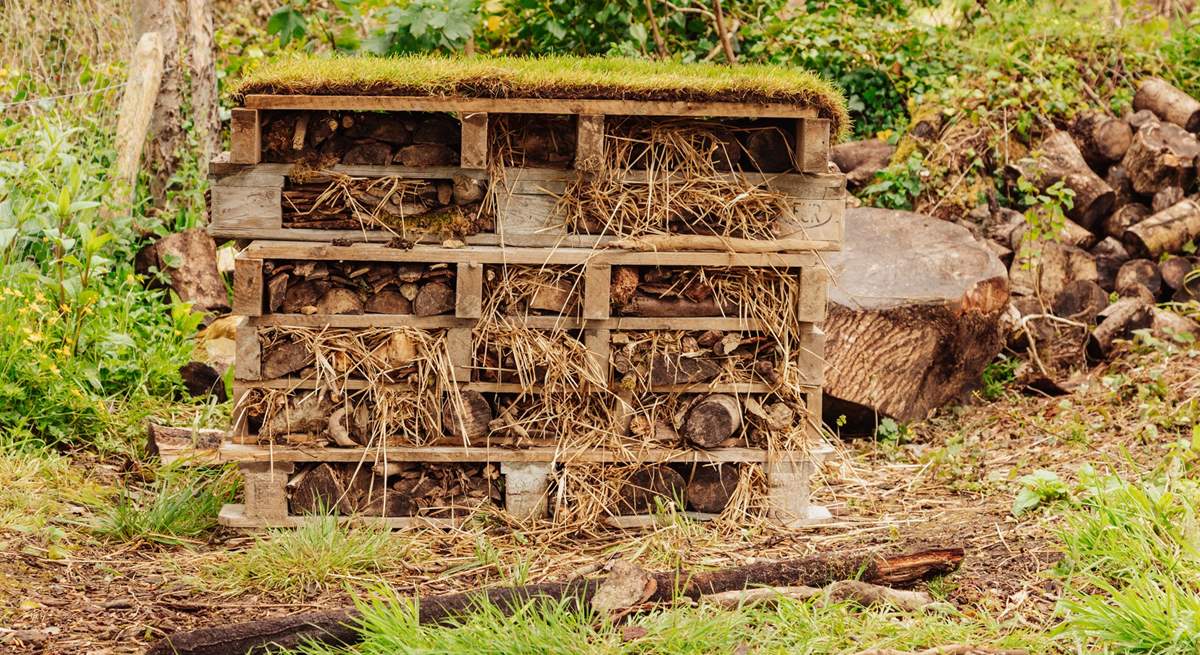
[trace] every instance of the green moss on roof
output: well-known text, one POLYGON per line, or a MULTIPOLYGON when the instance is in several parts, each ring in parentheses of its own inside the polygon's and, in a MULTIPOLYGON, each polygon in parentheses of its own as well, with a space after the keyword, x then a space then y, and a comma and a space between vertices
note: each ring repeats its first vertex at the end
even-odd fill
POLYGON ((783 103, 810 106, 832 121, 834 132, 840 134, 850 126, 843 97, 832 85, 809 71, 793 68, 758 65, 691 64, 612 58, 549 57, 535 58, 495 57, 455 58, 410 56, 389 58, 362 57, 284 58, 260 67, 242 79, 236 90, 237 94, 464 96, 488 98, 556 98, 703 101, 783 103))

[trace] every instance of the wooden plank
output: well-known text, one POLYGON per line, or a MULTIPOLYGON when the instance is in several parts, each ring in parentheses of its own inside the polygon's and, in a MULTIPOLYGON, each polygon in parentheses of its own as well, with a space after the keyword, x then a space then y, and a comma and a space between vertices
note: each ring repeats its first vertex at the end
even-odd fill
POLYGON ((806 322, 819 323, 826 319, 826 300, 829 277, 828 273, 824 266, 803 268, 800 273, 800 286, 797 310, 797 320, 806 322))
POLYGON ((447 330, 445 338, 448 354, 452 367, 453 381, 457 382, 466 383, 471 381, 471 365, 474 359, 474 342, 471 328, 452 328, 447 330))
MULTIPOLYGON (((359 462, 383 461, 443 463, 462 462, 534 462, 609 463, 674 462, 683 463, 706 462, 765 462, 768 456, 766 450, 750 448, 721 448, 705 450, 683 450, 652 448, 629 452, 601 449, 579 449, 544 447, 521 449, 449 446, 362 448, 264 446, 244 444, 224 444, 219 453, 223 462, 359 462)), ((794 453, 797 461, 808 461, 808 457, 802 453, 794 453)))
POLYGON ((282 229, 282 199, 281 188, 276 186, 229 186, 217 185, 210 188, 211 206, 211 223, 209 229, 211 233, 226 232, 249 229, 278 231, 282 229))
POLYGON ((777 118, 815 118, 818 114, 816 108, 786 103, 750 103, 585 99, 491 98, 388 96, 355 95, 351 96, 336 96, 246 94, 244 101, 245 107, 254 109, 388 111, 485 112, 491 113, 674 116, 777 118))
POLYGON ((463 319, 479 319, 482 315, 483 289, 483 265, 475 262, 466 262, 457 264, 456 283, 456 306, 455 317, 463 319))
POLYGON ((496 232, 499 236, 501 245, 518 245, 516 239, 525 236, 537 236, 543 239, 560 240, 567 235, 566 223, 557 210, 557 199, 549 195, 518 194, 501 191, 496 195, 496 232))
POLYGON ((147 31, 140 36, 131 60, 126 87, 119 106, 115 142, 115 149, 117 154, 115 194, 118 202, 117 212, 127 211, 129 203, 132 199, 142 153, 160 87, 164 64, 162 39, 157 31, 147 31))
MULTIPOLYGON (((510 317, 527 327, 542 329, 578 329, 590 327, 618 330, 709 330, 736 331, 765 331, 764 326, 758 320, 732 317, 615 317, 605 320, 590 320, 559 316, 516 316, 510 317)), ((348 328, 385 327, 405 326, 425 329, 474 326, 476 319, 462 319, 452 316, 421 317, 401 315, 332 315, 268 314, 252 318, 252 324, 259 326, 325 327, 348 328)))
POLYGON ((584 329, 583 334, 583 341, 589 355, 589 365, 593 372, 599 379, 609 381, 610 357, 610 331, 606 329, 584 329))
MULTIPOLYGON (((663 385, 657 385, 639 390, 658 393, 728 393, 733 394, 770 393, 775 389, 764 383, 742 382, 740 383, 706 383, 663 385)), ((318 387, 315 378, 301 378, 290 377, 265 380, 248 378, 235 380, 235 389, 247 390, 256 389, 308 390, 318 387)), ((542 386, 528 386, 516 383, 471 382, 458 385, 460 389, 478 391, 482 393, 502 393, 506 394, 523 393, 542 393, 542 386)), ((345 390, 372 389, 409 390, 416 391, 423 388, 409 383, 399 383, 379 384, 360 379, 347 379, 338 381, 338 387, 345 390)), ((813 385, 809 387, 809 393, 819 393, 821 387, 813 385)), ((608 392, 598 388, 591 393, 608 392)))
POLYGON ((260 113, 254 108, 236 108, 231 109, 231 128, 230 163, 237 164, 258 164, 261 159, 261 134, 260 113))
POLYGON ((596 170, 603 165, 604 155, 605 116, 593 114, 577 115, 577 128, 576 151, 574 168, 578 170, 596 170))
POLYGON ((587 261, 615 265, 742 267, 766 267, 783 268, 813 266, 818 260, 814 255, 807 253, 746 253, 703 251, 681 251, 653 252, 612 249, 598 251, 576 248, 559 248, 555 249, 512 247, 476 246, 464 248, 446 248, 420 244, 406 250, 372 243, 360 243, 348 246, 296 241, 260 241, 252 242, 246 251, 247 256, 265 259, 299 259, 404 262, 438 262, 455 263, 466 262, 547 265, 570 265, 587 261))
MULTIPOLYGON (((218 523, 224 527, 251 529, 280 528, 299 528, 314 522, 325 521, 324 517, 287 515, 280 517, 267 518, 248 516, 245 504, 225 504, 219 512, 218 523)), ((337 522, 344 525, 383 526, 389 529, 406 529, 437 528, 450 529, 459 527, 469 518, 398 517, 338 516, 337 522)))
POLYGON ((263 314, 264 304, 264 283, 263 260, 239 256, 234 261, 233 302, 232 313, 247 316, 259 316, 263 314))
POLYGON ((828 162, 831 134, 830 136, 831 122, 827 119, 805 118, 797 121, 796 150, 796 170, 805 173, 816 173, 821 174, 828 173, 828 162))
POLYGON ((262 353, 257 328, 249 324, 248 320, 242 319, 237 326, 235 333, 235 388, 238 381, 261 380, 261 365, 262 353))
POLYGON ((460 167, 467 169, 485 170, 488 166, 488 114, 483 112, 462 113, 461 120, 461 136, 460 167))
POLYGON ((598 263, 590 263, 586 265, 584 276, 583 301, 583 318, 590 320, 607 320, 610 314, 611 304, 611 265, 598 263))
POLYGON ((824 382, 824 371, 825 367, 824 350, 826 336, 824 332, 818 325, 808 324, 803 327, 801 334, 800 352, 796 356, 796 364, 800 370, 800 375, 805 384, 812 385, 820 389, 824 382))

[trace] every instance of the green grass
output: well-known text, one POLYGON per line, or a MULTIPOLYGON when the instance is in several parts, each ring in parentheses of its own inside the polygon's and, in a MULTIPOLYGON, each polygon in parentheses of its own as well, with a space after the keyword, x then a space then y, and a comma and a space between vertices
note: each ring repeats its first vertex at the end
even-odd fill
POLYGON ((93 524, 93 531, 104 538, 117 541, 140 541, 176 545, 201 535, 216 526, 216 520, 221 506, 234 500, 239 483, 232 469, 203 469, 174 466, 161 469, 154 484, 146 490, 136 491, 126 488, 114 503, 103 508, 93 524))
POLYGON ((317 645, 297 651, 306 655, 333 655, 337 654, 384 655, 428 653, 561 654, 633 655, 655 653, 733 653, 744 647, 755 653, 815 654, 820 653, 855 653, 867 647, 911 649, 956 643, 967 643, 1029 648, 1031 653, 1048 652, 1050 638, 990 618, 940 614, 906 614, 880 609, 867 610, 849 603, 830 604, 784 601, 778 607, 723 610, 706 605, 673 608, 634 616, 626 626, 615 626, 586 610, 576 611, 563 602, 531 603, 509 617, 493 605, 480 605, 475 612, 453 624, 440 626, 418 625, 412 601, 387 595, 361 603, 363 643, 349 649, 317 645), (640 628, 644 633, 632 638, 631 628, 640 628))
POLYGON ((332 516, 315 516, 298 529, 270 530, 246 550, 229 554, 205 567, 203 573, 204 583, 227 589, 260 589, 294 597, 304 596, 332 586, 369 579, 376 580, 378 574, 399 569, 416 557, 426 559, 419 549, 416 541, 405 540, 384 527, 364 526, 351 527, 340 523, 332 516))
POLYGON ((237 93, 444 95, 531 98, 559 97, 574 98, 770 102, 782 102, 814 106, 823 117, 833 120, 833 132, 839 133, 850 125, 841 93, 814 73, 793 67, 761 65, 730 66, 613 58, 552 56, 534 58, 500 57, 453 58, 426 56, 405 56, 390 58, 360 57, 292 57, 267 64, 248 74, 237 88, 237 93))

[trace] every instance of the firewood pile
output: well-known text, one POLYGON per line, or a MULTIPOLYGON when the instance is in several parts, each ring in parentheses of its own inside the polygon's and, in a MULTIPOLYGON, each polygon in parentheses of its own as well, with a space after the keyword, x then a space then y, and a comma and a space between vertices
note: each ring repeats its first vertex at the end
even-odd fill
POLYGON ((494 222, 488 206, 487 186, 479 180, 461 175, 435 180, 424 179, 412 180, 394 176, 371 178, 356 177, 335 173, 321 173, 289 177, 282 191, 283 204, 282 221, 288 228, 327 229, 393 229, 401 232, 407 229, 437 230, 442 233, 465 236, 494 230, 494 222))
POLYGON ((1181 334, 1200 335, 1200 326, 1186 317, 1188 304, 1200 299, 1200 262, 1195 253, 1200 233, 1200 196, 1196 185, 1200 165, 1200 103, 1159 79, 1148 79, 1141 84, 1133 101, 1134 112, 1122 118, 1095 113, 1080 113, 1066 131, 1050 132, 1030 157, 1011 164, 1006 172, 1012 179, 1023 178, 1042 191, 1059 181, 1075 195, 1057 234, 1036 235, 1025 215, 1011 210, 979 211, 992 246, 1009 263, 1014 308, 1010 346, 1031 356, 1026 377, 1045 387, 1055 387, 1075 370, 1108 356, 1117 340, 1130 338, 1143 329, 1169 340, 1181 334))
POLYGON ((327 262, 311 261, 272 261, 267 268, 266 299, 269 311, 286 314, 327 315, 358 314, 412 314, 418 316, 434 316, 451 312, 455 306, 455 271, 446 264, 396 264, 384 262, 327 262))
POLYGON ((460 130, 458 121, 448 115, 437 113, 408 113, 399 121, 393 115, 371 112, 343 111, 323 112, 272 112, 262 123, 262 160, 268 162, 301 163, 312 169, 321 169, 337 164, 379 166, 393 164, 409 167, 430 167, 453 166, 459 163, 460 130))
POLYGON ((503 507, 503 484, 497 467, 490 464, 423 464, 408 462, 390 462, 385 464, 329 463, 311 464, 295 472, 287 482, 289 511, 296 515, 318 514, 332 511, 345 516, 397 517, 418 516, 433 518, 449 518, 468 515, 482 507, 503 507))

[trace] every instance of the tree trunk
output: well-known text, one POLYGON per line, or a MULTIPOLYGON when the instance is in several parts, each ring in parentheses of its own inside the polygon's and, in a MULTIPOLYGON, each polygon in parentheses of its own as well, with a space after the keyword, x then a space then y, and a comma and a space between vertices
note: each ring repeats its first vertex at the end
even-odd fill
POLYGON ((140 35, 147 32, 158 32, 161 41, 163 57, 163 69, 160 87, 150 126, 151 137, 148 164, 151 173, 150 189, 156 207, 161 207, 165 199, 165 190, 168 182, 178 166, 178 153, 184 146, 181 109, 182 74, 179 62, 179 45, 175 2, 159 0, 135 0, 133 8, 133 34, 140 35))
POLYGON ((203 168, 220 148, 220 127, 216 70, 214 64, 213 23, 210 0, 187 0, 188 20, 188 43, 191 83, 191 102, 194 124, 200 146, 200 163, 203 168))
MULTIPOLYGON (((647 603, 667 603, 678 597, 697 599, 701 596, 761 586, 823 586, 839 580, 853 579, 894 587, 903 587, 957 570, 965 556, 962 548, 946 548, 884 558, 870 553, 816 555, 788 560, 763 562, 703 573, 671 572, 650 574, 655 583, 647 603)), ((276 652, 311 642, 348 645, 361 641, 361 634, 353 627, 361 615, 355 607, 336 610, 304 613, 237 624, 227 624, 172 634, 151 646, 145 655, 244 655, 251 652, 276 652)), ((422 597, 416 600, 419 624, 443 624, 464 615, 484 601, 509 615, 535 599, 565 601, 572 610, 588 606, 603 580, 576 579, 566 582, 552 582, 422 597)))
POLYGON ((999 354, 1004 341, 999 321, 1008 304, 1008 273, 997 257, 963 227, 916 213, 862 208, 847 211, 844 250, 825 255, 831 274, 828 317, 825 323, 827 417, 845 416, 872 425, 879 414, 903 421, 916 420, 977 386, 983 369, 999 354))
POLYGON ((1093 169, 1102 170, 1112 164, 1121 161, 1129 147, 1132 139, 1132 131, 1126 121, 1098 112, 1083 112, 1077 116, 1069 128, 1084 158, 1093 169))
POLYGON ((1116 197, 1111 187, 1091 169, 1069 134, 1065 132, 1054 131, 1041 144, 1041 157, 1037 159, 1024 159, 1009 165, 1009 176, 1024 176, 1042 191, 1060 181, 1075 193, 1073 206, 1067 215, 1087 229, 1092 229, 1096 223, 1109 213, 1116 197))
POLYGON ((1186 199, 1171 207, 1152 215, 1126 230, 1122 239, 1133 255, 1151 258, 1156 258, 1165 253, 1179 253, 1187 243, 1200 236, 1200 203, 1191 199, 1186 199))
POLYGON ((1200 155, 1200 145, 1195 136, 1170 123, 1149 123, 1137 131, 1122 164, 1130 177, 1133 188, 1137 193, 1151 195, 1168 186, 1188 188, 1195 175, 1196 160, 1200 155))
POLYGON ((1160 78, 1148 78, 1141 83, 1134 97, 1133 106, 1135 110, 1149 110, 1161 119, 1176 125, 1190 132, 1200 132, 1200 102, 1160 78))
POLYGON ((680 431, 681 435, 694 445, 703 448, 712 448, 734 435, 741 426, 742 418, 740 403, 735 397, 723 394, 712 394, 698 401, 688 410, 680 431))

